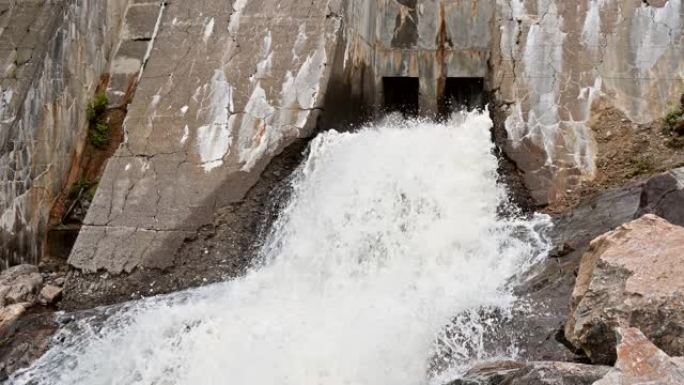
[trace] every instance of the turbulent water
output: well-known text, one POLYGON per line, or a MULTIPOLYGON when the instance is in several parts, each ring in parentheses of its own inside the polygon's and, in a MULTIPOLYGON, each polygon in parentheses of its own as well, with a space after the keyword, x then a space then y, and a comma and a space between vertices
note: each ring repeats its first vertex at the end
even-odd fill
POLYGON ((504 284, 543 252, 545 246, 535 230, 545 224, 543 219, 500 218, 497 214, 506 202, 505 189, 497 183, 497 164, 490 139, 491 120, 484 114, 473 113, 442 124, 420 121, 378 123, 351 133, 325 132, 312 141, 308 158, 293 177, 291 198, 269 235, 258 262, 244 277, 209 287, 127 305, 96 327, 85 320, 59 334, 60 342, 30 369, 9 380, 10 384, 207 385, 212 384, 273 385, 419 385, 436 381, 429 369, 438 339, 450 350, 454 365, 468 358, 461 345, 478 336, 473 325, 452 325, 461 336, 448 342, 443 332, 454 316, 466 310, 489 306, 507 307, 511 300, 504 284))

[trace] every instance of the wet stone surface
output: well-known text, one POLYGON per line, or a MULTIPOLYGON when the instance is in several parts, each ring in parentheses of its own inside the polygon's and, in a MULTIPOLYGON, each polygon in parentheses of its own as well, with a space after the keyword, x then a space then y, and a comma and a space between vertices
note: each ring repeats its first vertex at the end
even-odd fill
POLYGON ((564 328, 570 312, 571 298, 581 260, 593 239, 649 212, 661 212, 676 224, 683 225, 678 219, 679 208, 684 207, 684 200, 680 200, 682 188, 680 176, 681 171, 677 169, 624 187, 606 192, 589 199, 570 212, 555 216, 553 220, 554 225, 548 235, 554 246, 548 258, 528 272, 514 287, 514 291, 519 297, 510 315, 492 314, 484 310, 482 314, 483 319, 492 318, 496 320, 495 325, 485 336, 484 343, 488 351, 501 351, 512 344, 518 347, 520 359, 540 361, 565 361, 588 362, 589 360, 580 349, 575 347, 565 339, 564 328))

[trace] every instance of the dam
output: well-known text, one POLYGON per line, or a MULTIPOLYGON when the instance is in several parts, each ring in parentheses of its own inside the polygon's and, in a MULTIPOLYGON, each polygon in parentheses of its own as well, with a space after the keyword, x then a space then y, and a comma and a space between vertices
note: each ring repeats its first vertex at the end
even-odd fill
POLYGON ((162 268, 172 266, 171 255, 200 228, 211 225, 211 210, 239 201, 271 159, 295 139, 307 137, 322 127, 339 127, 360 122, 378 114, 385 105, 400 104, 429 117, 445 112, 450 101, 480 106, 489 101, 497 113, 504 150, 517 165, 536 204, 550 203, 595 174, 595 143, 587 127, 593 106, 606 94, 613 95, 614 106, 636 124, 659 119, 681 86, 681 2, 672 0, 653 6, 626 1, 583 1, 575 5, 552 1, 475 1, 389 0, 289 2, 247 1, 214 1, 198 6, 152 1, 110 1, 106 4, 69 0, 48 3, 9 1, 3 16, 7 74, 2 87, 3 161, 2 258, 6 263, 35 262, 49 253, 48 230, 56 226, 52 206, 62 192, 75 182, 87 135, 86 106, 99 89, 106 89, 110 108, 126 108, 121 131, 125 138, 98 178, 98 190, 82 226, 69 239, 79 236, 73 251, 54 252, 85 273, 103 269, 117 274, 141 267, 162 268), (635 95, 649 95, 659 103, 641 102, 635 95), (630 31, 620 28, 622 20, 633 20, 630 31), (233 186, 228 194, 214 196, 225 185, 233 186), (27 63, 16 55, 31 53, 27 63), (81 78, 82 85, 69 83, 75 77, 81 78), (42 42, 26 48, 23 41, 42 42), (183 182, 176 185, 167 182, 169 178, 183 182), (44 18, 30 21, 36 12, 44 18))
MULTIPOLYGON (((511 315, 523 299, 552 310, 530 316, 552 352, 534 356, 558 362, 586 348, 558 330, 583 255, 591 239, 645 214, 655 213, 678 225, 678 210, 661 208, 682 190, 677 169, 684 161, 676 126, 683 118, 678 103, 684 91, 684 10, 681 0, 205 0, 0 0, 0 261, 11 282, 18 265, 42 282, 3 303, 22 316, 35 304, 47 314, 57 310, 72 314, 104 306, 112 317, 98 324, 103 335, 87 334, 92 324, 78 317, 73 336, 12 377, 10 384, 94 383, 93 372, 106 384, 117 382, 122 371, 131 371, 125 383, 212 383, 206 373, 239 375, 243 383, 268 383, 275 378, 289 378, 291 383, 422 383, 453 380, 426 363, 435 358, 432 345, 448 346, 447 373, 464 374, 467 366, 491 353, 476 333, 457 343, 439 334, 455 315, 485 309, 511 315), (239 359, 253 341, 275 371, 262 373, 239 359), (202 361, 208 352, 236 358, 224 373, 218 360, 202 361), (117 367, 102 369, 95 355, 117 353, 117 367), (339 348, 314 358, 326 337, 339 348), (209 336, 233 340, 245 349, 230 350, 209 336), (395 344, 412 329, 417 333, 403 350, 395 344), (391 376, 363 360, 403 370, 391 376), (521 280, 539 269, 553 278, 521 280), (150 336, 142 345, 119 351, 140 336, 150 336), (139 366, 156 349, 168 355, 139 366), (167 318, 161 330, 151 331, 155 319, 167 318), (39 288, 50 286, 55 294, 47 300, 39 288), (358 361, 336 362, 338 356, 359 357, 358 361), (539 295, 550 284, 554 295, 539 295), (392 319, 407 321, 395 328, 392 319)), ((461 324, 460 337, 484 324, 475 319, 461 324)), ((517 349, 515 342, 497 342, 504 356, 517 349)), ((534 338, 519 342, 532 355, 534 338)))

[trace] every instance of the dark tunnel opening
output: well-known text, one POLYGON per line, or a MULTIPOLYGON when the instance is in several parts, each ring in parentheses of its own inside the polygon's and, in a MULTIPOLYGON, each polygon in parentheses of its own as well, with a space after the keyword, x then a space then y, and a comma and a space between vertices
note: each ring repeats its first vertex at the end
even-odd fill
POLYGON ((385 112, 393 112, 397 111, 402 113, 405 117, 413 116, 417 116, 419 112, 419 78, 415 77, 383 77, 384 109, 385 112))
POLYGON ((476 109, 481 110, 485 108, 487 102, 484 90, 484 78, 447 78, 445 83, 444 92, 440 101, 440 113, 445 116, 454 111, 463 110, 472 110, 476 109))

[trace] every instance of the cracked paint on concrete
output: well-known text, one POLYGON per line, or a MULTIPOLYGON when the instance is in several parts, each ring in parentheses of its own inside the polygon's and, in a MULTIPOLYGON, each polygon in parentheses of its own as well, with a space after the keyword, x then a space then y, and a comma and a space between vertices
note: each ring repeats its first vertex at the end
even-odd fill
MULTIPOLYGON (((639 43, 617 25, 641 12, 655 21, 662 7, 638 11, 642 6, 626 0, 582 0, 571 3, 559 0, 436 1, 418 0, 416 13, 402 19, 396 4, 387 1, 363 0, 341 3, 330 0, 293 0, 281 9, 271 1, 236 0, 229 6, 218 0, 209 0, 193 8, 176 1, 167 4, 160 32, 131 107, 135 118, 127 119, 126 128, 139 151, 121 152, 111 160, 103 179, 103 196, 98 196, 70 261, 77 268, 92 271, 110 266, 118 271, 144 265, 141 249, 116 254, 116 264, 108 260, 119 238, 103 236, 103 225, 133 238, 141 232, 155 232, 154 246, 146 245, 144 253, 174 248, 186 234, 210 223, 216 208, 239 200, 271 158, 295 139, 312 133, 324 104, 330 78, 349 83, 349 99, 359 97, 367 105, 381 104, 382 76, 420 76, 421 106, 435 103, 440 77, 487 77, 488 88, 508 107, 511 144, 519 142, 520 163, 540 201, 553 198, 554 191, 568 187, 568 175, 590 177, 593 165, 593 137, 587 125, 594 102, 611 94, 618 108, 635 112, 637 119, 656 119, 662 108, 635 106, 640 92, 660 104, 680 87, 649 79, 636 82, 619 79, 639 70, 631 57, 639 43), (407 49, 393 47, 397 15, 404 26, 417 22, 418 39, 407 49), (116 183, 125 165, 123 158, 136 160, 126 187, 116 183), (108 215, 113 196, 131 199, 113 218, 108 215), (163 95, 153 115, 146 112, 153 95, 163 95), (142 158, 150 163, 146 170, 137 170, 142 158), (541 163, 524 162, 539 154, 541 163)), ((652 67, 644 70, 649 77, 682 76, 681 27, 674 18, 650 24, 645 16, 643 21, 660 32, 667 24, 670 42, 680 44, 667 48, 652 67)), ((667 7, 677 6, 681 0, 670 0, 667 7)))
POLYGON ((594 178, 596 146, 588 123, 591 117, 592 105, 598 101, 611 104, 636 123, 649 123, 665 115, 668 103, 684 91, 684 56, 681 0, 668 0, 657 6, 623 0, 584 0, 573 4, 556 0, 498 0, 497 7, 499 30, 497 51, 493 52, 492 86, 504 101, 510 104, 506 126, 512 146, 516 149, 512 156, 524 171, 538 202, 545 203, 584 180, 594 178), (543 151, 542 164, 528 159, 532 145, 543 151))
POLYGON ((214 31, 215 23, 215 18, 212 17, 207 23, 204 28, 203 37, 204 44, 205 43, 207 43, 212 35, 214 31))
POLYGON ((524 66, 524 75, 526 79, 525 90, 534 100, 530 101, 530 107, 528 111, 523 111, 522 102, 518 101, 512 108, 512 112, 506 122, 506 127, 512 141, 515 146, 525 137, 529 137, 537 143, 541 143, 547 155, 546 164, 552 164, 555 155, 556 135, 559 130, 559 109, 560 85, 555 75, 563 71, 563 44, 565 37, 559 26, 563 24, 563 20, 558 14, 555 4, 551 3, 546 12, 539 22, 531 25, 526 40, 521 62, 524 66))
MULTIPOLYGON (((230 111, 230 107, 232 104, 232 87, 227 81, 225 74, 223 70, 216 70, 211 82, 209 94, 210 106, 209 111, 208 124, 201 126, 197 129, 197 144, 203 168, 205 172, 209 172, 215 168, 223 165, 223 159, 229 152, 232 139, 232 123, 230 111)), ((184 143, 187 138, 184 131, 184 135, 180 143, 184 143)))

